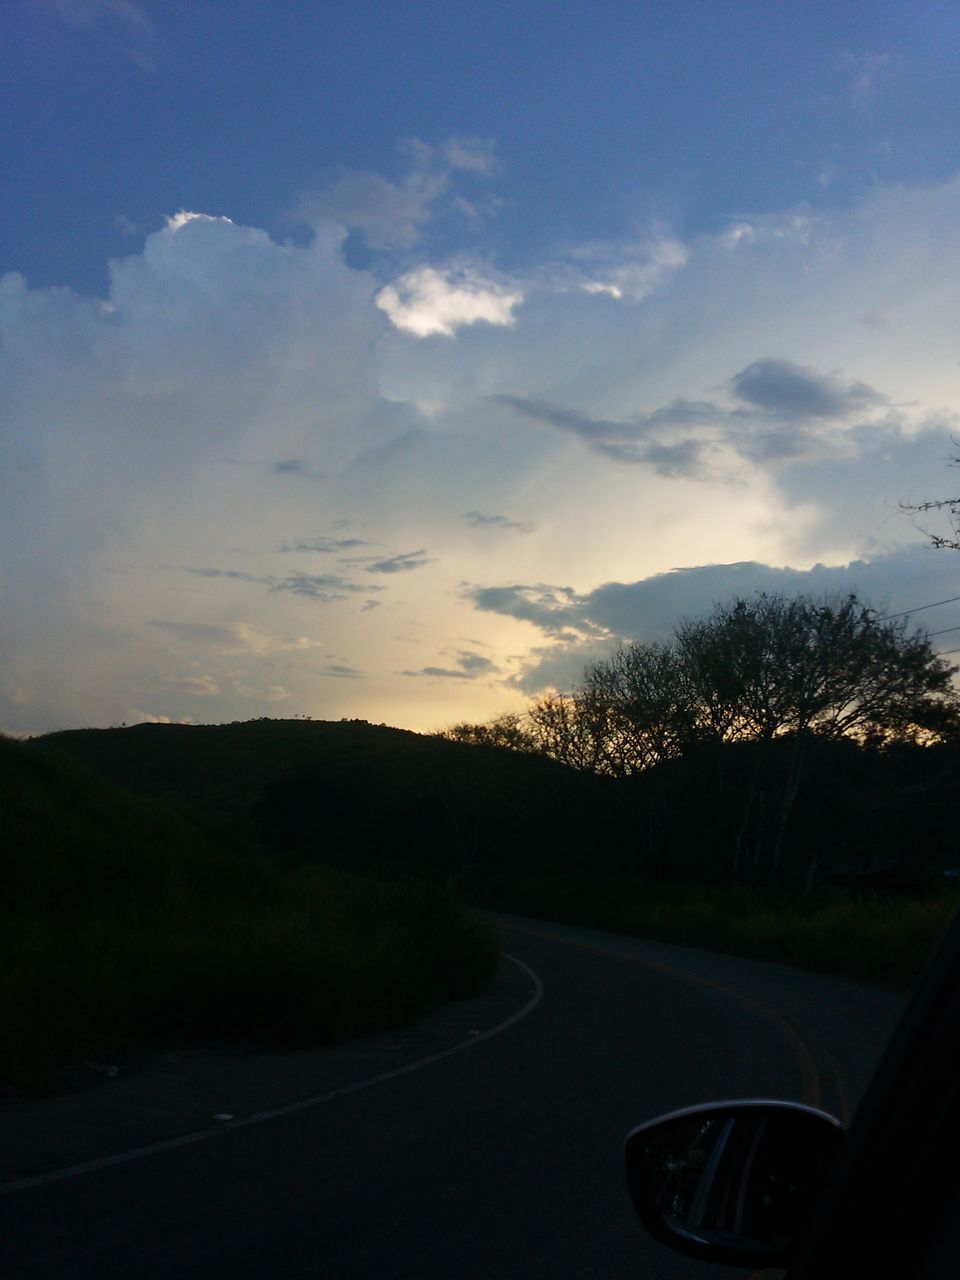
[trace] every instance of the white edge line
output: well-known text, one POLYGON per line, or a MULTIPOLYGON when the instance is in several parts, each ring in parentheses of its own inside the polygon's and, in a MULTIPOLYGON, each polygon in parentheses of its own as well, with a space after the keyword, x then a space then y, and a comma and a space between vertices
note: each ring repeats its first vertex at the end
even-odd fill
POLYGON ((503 957, 520 967, 531 979, 534 985, 534 995, 521 1009, 493 1027, 458 1044, 403 1066, 322 1094, 311 1096, 281 1107, 255 1113, 243 1119, 226 1122, 216 1127, 149 1144, 114 1155, 84 1162, 18 1180, 0 1184, 0 1196, 75 1177, 214 1138, 228 1132, 247 1127, 313 1107, 409 1073, 458 1053, 502 1032, 532 1012, 543 996, 544 990, 542 981, 532 969, 514 956, 504 953, 503 957))

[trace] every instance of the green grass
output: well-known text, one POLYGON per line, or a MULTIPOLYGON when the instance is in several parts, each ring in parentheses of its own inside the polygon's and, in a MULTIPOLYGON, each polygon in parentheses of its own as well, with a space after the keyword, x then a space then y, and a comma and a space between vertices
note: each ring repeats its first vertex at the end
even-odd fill
POLYGON ((324 1044, 365 1029, 407 1024, 438 1001, 475 993, 492 975, 498 959, 495 932, 443 886, 407 881, 383 882, 316 865, 289 869, 201 828, 165 803, 134 797, 104 783, 70 760, 0 739, 0 1020, 0 1085, 55 1088, 57 1065, 75 1057, 185 1041, 253 1041, 297 1045, 324 1044))
POLYGON ((489 908, 517 912, 564 922, 789 964, 853 978, 897 986, 915 982, 960 904, 956 892, 911 898, 824 893, 806 899, 749 888, 655 883, 632 877, 542 876, 485 876, 463 886, 473 900, 489 908))

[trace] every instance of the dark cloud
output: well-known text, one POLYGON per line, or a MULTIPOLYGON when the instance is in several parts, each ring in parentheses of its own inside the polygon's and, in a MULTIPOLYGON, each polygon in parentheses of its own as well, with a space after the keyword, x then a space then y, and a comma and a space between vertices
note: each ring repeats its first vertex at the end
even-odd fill
POLYGON ((806 589, 800 583, 809 580, 809 575, 799 570, 775 568, 755 562, 741 562, 731 564, 709 565, 678 569, 632 583, 607 582, 582 597, 582 607, 586 616, 597 626, 616 636, 651 640, 664 637, 680 620, 708 611, 715 602, 741 595, 749 596, 758 591, 798 591, 806 589))
POLYGON ((271 584, 273 579, 265 576, 255 575, 245 571, 225 570, 202 567, 185 567, 186 571, 193 575, 208 578, 222 578, 249 582, 271 584))
POLYGON ((327 536, 320 536, 313 538, 299 539, 291 543, 280 544, 278 550, 282 552, 314 552, 322 554, 332 554, 369 545, 364 539, 354 538, 344 538, 340 539, 327 536))
POLYGON ((526 534, 534 532, 536 527, 532 522, 524 522, 512 520, 502 515, 487 515, 475 510, 463 514, 463 519, 472 527, 476 528, 483 527, 496 527, 513 530, 526 534))
POLYGON ((458 663, 465 672, 472 675, 498 670, 492 660, 474 652, 461 652, 458 656, 458 663))
POLYGON ((326 479, 325 473, 318 471, 303 459, 285 459, 276 461, 269 465, 274 474, 296 476, 314 480, 326 479))
POLYGON ((529 696, 535 696, 548 689, 569 692, 582 681, 586 667, 609 656, 613 645, 612 641, 577 641, 537 647, 528 654, 524 668, 505 683, 529 696))
POLYGON ((871 429, 891 424, 889 398, 866 384, 826 375, 787 360, 762 357, 730 378, 729 388, 736 405, 732 408, 706 401, 678 398, 649 412, 635 414, 622 421, 594 417, 541 400, 500 394, 492 399, 525 417, 579 437, 590 449, 618 463, 648 467, 664 477, 711 479, 710 457, 720 445, 726 445, 754 463, 776 465, 859 447, 872 447, 871 440, 837 439, 823 434, 826 424, 842 425, 859 415, 888 411, 881 423, 869 423, 871 429))
POLYGON ((298 571, 290 572, 283 578, 272 575, 257 575, 242 571, 187 567, 186 572, 206 578, 223 578, 265 585, 272 593, 287 592, 322 603, 330 603, 347 598, 351 594, 383 591, 382 587, 357 583, 340 574, 309 574, 298 571))
POLYGON ((648 466, 664 477, 702 478, 706 473, 705 457, 710 447, 699 440, 687 440, 673 445, 652 443, 640 446, 618 443, 598 443, 593 446, 595 451, 617 462, 648 466))
POLYGON ((321 669, 312 669, 314 674, 332 678, 345 679, 360 679, 364 678, 363 672, 347 665, 335 663, 332 663, 321 669))
POLYGON ((673 442, 659 438, 655 433, 670 433, 722 422, 724 418, 723 411, 705 402, 678 400, 648 414, 632 416, 627 422, 593 418, 578 411, 564 409, 542 401, 513 396, 496 396, 495 400, 534 421, 541 422, 581 438, 593 451, 619 463, 645 466, 666 477, 703 478, 707 473, 705 462, 708 442, 694 438, 673 442))
POLYGON ((326 603, 345 598, 345 594, 383 590, 380 588, 354 583, 340 575, 334 574, 313 575, 300 572, 295 572, 287 575, 285 579, 272 581, 271 590, 277 592, 290 592, 296 595, 313 599, 326 603))
POLYGON ((531 623, 550 635, 561 636, 571 631, 592 630, 582 610, 580 599, 572 589, 542 585, 533 586, 515 585, 496 587, 466 587, 463 593, 478 610, 500 614, 531 623))
POLYGON ((399 673, 403 676, 471 680, 486 675, 495 674, 500 670, 493 661, 479 654, 467 651, 460 651, 456 656, 456 668, 448 668, 428 666, 416 671, 406 670, 399 673))
POLYGON ((749 364, 730 380, 731 391, 738 400, 764 413, 787 419, 841 419, 889 405, 888 398, 866 384, 854 381, 847 382, 815 371, 787 360, 764 358, 749 364))
POLYGON ((275 592, 289 592, 295 595, 316 600, 322 603, 345 599, 345 591, 358 589, 349 585, 345 579, 338 575, 313 575, 298 572, 287 575, 286 579, 274 581, 270 589, 275 592))
MULTIPOLYGON (((944 560, 927 545, 918 545, 837 566, 816 565, 806 570, 772 566, 753 561, 681 568, 632 583, 609 582, 581 595, 539 587, 535 599, 530 588, 507 587, 474 589, 467 593, 477 608, 527 620, 537 626, 554 643, 535 649, 531 663, 510 683, 532 695, 546 688, 568 688, 581 677, 584 665, 602 655, 605 647, 620 639, 665 640, 682 620, 708 615, 714 605, 761 592, 836 597, 852 594, 883 614, 908 611, 953 594, 944 575, 944 560)), ((917 618, 918 624, 928 621, 925 613, 917 618)))
POLYGON ((425 548, 419 550, 407 553, 403 553, 383 559, 374 561, 365 565, 365 571, 369 573, 386 574, 395 574, 411 571, 432 563, 426 556, 425 548))
POLYGON ((737 438, 736 445, 741 455, 761 465, 792 463, 818 455, 832 458, 836 451, 836 445, 833 449, 822 438, 799 423, 788 428, 744 432, 737 438))
POLYGON ((666 427, 690 427, 710 425, 723 418, 725 412, 713 403, 706 401, 693 401, 678 397, 666 405, 647 413, 631 416, 630 421, 647 428, 666 427))
POLYGON ((638 429, 634 424, 593 418, 577 410, 566 409, 541 400, 509 395, 495 395, 492 400, 509 408, 529 419, 545 423, 559 429, 573 434, 587 441, 635 437, 638 429))

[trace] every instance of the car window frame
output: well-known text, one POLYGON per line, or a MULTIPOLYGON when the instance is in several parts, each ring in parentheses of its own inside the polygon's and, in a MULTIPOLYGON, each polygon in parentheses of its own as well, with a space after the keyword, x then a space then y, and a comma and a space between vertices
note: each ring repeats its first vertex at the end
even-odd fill
MULTIPOLYGON (((943 937, 895 1031, 857 1111, 810 1228, 799 1244, 786 1270, 785 1280, 848 1280, 852 1277, 924 1280, 923 1257, 929 1247, 931 1226, 949 1205, 951 1188, 960 1168, 955 1142, 960 1127, 960 910, 943 937)), ((942 1274, 939 1269, 928 1274, 934 1280, 942 1274)))

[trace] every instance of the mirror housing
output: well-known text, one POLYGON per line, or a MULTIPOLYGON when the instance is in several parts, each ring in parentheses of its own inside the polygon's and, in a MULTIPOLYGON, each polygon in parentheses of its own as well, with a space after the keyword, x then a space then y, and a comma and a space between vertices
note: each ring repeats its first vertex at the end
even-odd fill
POLYGON ((626 1180, 637 1213, 647 1230, 668 1247, 693 1257, 741 1266, 768 1267, 785 1265, 792 1250, 808 1226, 832 1162, 844 1138, 841 1123, 824 1112, 799 1104, 760 1099, 702 1105, 671 1113, 632 1129, 625 1141, 626 1180))

